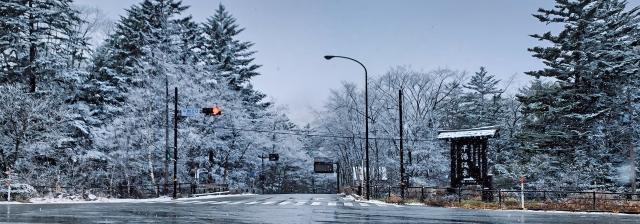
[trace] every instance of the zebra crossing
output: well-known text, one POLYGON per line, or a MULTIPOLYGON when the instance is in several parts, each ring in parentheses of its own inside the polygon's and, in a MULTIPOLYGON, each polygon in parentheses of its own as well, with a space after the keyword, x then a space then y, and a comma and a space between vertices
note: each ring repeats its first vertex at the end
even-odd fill
POLYGON ((151 204, 158 203, 168 204, 187 205, 257 205, 287 206, 325 206, 338 207, 342 206, 349 207, 394 207, 399 208, 404 207, 403 205, 387 204, 375 203, 371 203, 352 201, 348 202, 328 201, 315 201, 309 200, 305 201, 295 200, 247 200, 233 201, 219 200, 221 201, 211 200, 204 201, 196 200, 164 200, 162 201, 150 201, 138 202, 141 203, 151 204))

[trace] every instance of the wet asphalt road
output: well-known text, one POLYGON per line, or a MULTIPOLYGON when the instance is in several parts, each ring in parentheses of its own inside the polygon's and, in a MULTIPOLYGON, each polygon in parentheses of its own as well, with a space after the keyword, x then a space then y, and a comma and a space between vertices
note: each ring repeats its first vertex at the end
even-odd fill
POLYGON ((381 205, 343 200, 340 195, 323 195, 296 194, 292 195, 248 195, 203 199, 199 198, 163 201, 109 203, 61 204, 0 204, 0 223, 577 223, 581 224, 592 223, 640 223, 640 215, 584 213, 474 210, 417 206, 409 206, 381 205))

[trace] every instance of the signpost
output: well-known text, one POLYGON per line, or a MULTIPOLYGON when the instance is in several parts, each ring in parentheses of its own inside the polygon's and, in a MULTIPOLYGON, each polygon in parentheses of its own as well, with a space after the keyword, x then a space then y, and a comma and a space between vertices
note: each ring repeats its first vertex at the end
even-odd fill
POLYGON ((10 193, 11 189, 11 169, 9 169, 7 173, 8 173, 8 181, 7 179, 8 187, 8 201, 12 200, 11 199, 10 193))
POLYGON ((190 117, 195 116, 199 113, 199 110, 195 109, 181 109, 180 112, 180 116, 186 117, 190 117))
POLYGON ((324 157, 314 157, 314 173, 335 173, 334 174, 336 178, 336 183, 338 193, 340 193, 340 178, 339 174, 340 170, 340 164, 337 162, 332 162, 331 159, 324 157), (336 171, 334 172, 334 169, 333 164, 336 164, 336 171))
POLYGON ((523 188, 524 180, 524 176, 522 176, 520 177, 521 189, 521 204, 523 211, 524 209, 524 186, 523 188))
POLYGON ((317 173, 334 173, 332 161, 328 158, 324 157, 314 157, 314 172, 317 173))

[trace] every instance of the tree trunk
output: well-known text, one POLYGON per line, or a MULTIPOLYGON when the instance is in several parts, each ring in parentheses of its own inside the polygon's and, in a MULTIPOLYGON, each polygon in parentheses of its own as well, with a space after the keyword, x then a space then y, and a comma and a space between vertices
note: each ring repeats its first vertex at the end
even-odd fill
MULTIPOLYGON (((36 43, 33 42, 35 38, 33 38, 35 30, 35 25, 33 13, 30 13, 29 18, 29 24, 30 28, 29 33, 29 37, 33 39, 30 40, 29 59, 29 67, 28 65, 29 76, 30 92, 35 92, 36 90, 36 83, 35 68, 34 63, 36 59, 36 43)), ((29 8, 30 8, 34 7, 32 5, 33 1, 31 0, 29 2, 29 8)))

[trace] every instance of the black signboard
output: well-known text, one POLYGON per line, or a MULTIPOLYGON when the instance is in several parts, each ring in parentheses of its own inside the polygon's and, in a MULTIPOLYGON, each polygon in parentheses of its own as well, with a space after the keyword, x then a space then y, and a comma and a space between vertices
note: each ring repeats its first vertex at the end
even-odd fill
POLYGON ((269 161, 278 161, 279 159, 279 154, 269 154, 269 161))
POLYGON ((331 163, 318 162, 314 162, 314 172, 317 173, 332 173, 334 172, 333 168, 333 164, 331 163))

